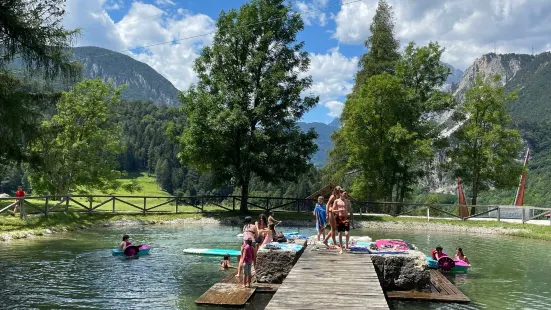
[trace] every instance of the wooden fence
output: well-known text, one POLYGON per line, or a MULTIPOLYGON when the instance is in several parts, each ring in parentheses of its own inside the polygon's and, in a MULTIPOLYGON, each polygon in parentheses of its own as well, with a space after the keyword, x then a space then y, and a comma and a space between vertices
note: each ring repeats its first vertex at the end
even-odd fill
MULTIPOLYGON (((20 211, 20 216, 25 219, 27 214, 42 214, 46 216, 51 213, 60 212, 70 212, 101 213, 110 212, 151 214, 149 213, 174 213, 238 211, 241 200, 241 196, 145 196, 123 195, 69 195, 65 196, 31 196, 23 198, 0 198, 0 213, 9 212, 17 205, 20 211)), ((492 218, 498 221, 502 219, 517 219, 523 222, 544 217, 551 212, 551 208, 504 206, 496 205, 484 205, 474 206, 477 213, 464 217, 459 216, 458 205, 446 204, 402 203, 391 202, 359 201, 353 200, 352 205, 355 214, 365 214, 399 216, 426 216, 427 220, 440 217, 467 220, 471 218, 492 218)), ((268 212, 276 210, 280 211, 304 213, 312 213, 316 203, 315 199, 249 196, 247 204, 250 210, 268 212)))

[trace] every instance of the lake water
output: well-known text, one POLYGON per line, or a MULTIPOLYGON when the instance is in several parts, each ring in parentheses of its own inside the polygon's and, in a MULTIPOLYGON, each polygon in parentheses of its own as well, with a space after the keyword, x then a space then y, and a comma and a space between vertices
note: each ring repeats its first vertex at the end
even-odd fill
MULTIPOLYGON (((195 255, 184 255, 182 249, 190 247, 239 249, 238 227, 181 225, 175 226, 152 226, 126 227, 95 229, 32 239, 0 243, 0 308, 7 309, 219 309, 214 307, 197 307, 193 301, 227 274, 218 270, 220 258, 195 255), (135 243, 147 243, 152 246, 151 255, 136 259, 126 260, 111 256, 110 249, 116 247, 123 233, 129 233, 135 243)), ((551 272, 549 268, 551 257, 551 243, 533 240, 498 236, 390 231, 354 230, 353 234, 368 235, 374 238, 401 238, 416 244, 420 250, 427 252, 439 243, 450 254, 456 246, 461 246, 472 262, 474 268, 466 275, 458 275, 450 277, 473 302, 466 305, 417 302, 391 302, 391 309, 551 309, 551 272)), ((270 299, 270 295, 258 294, 246 309, 262 309, 270 299)), ((306 234, 313 233, 313 229, 288 228, 306 234)))

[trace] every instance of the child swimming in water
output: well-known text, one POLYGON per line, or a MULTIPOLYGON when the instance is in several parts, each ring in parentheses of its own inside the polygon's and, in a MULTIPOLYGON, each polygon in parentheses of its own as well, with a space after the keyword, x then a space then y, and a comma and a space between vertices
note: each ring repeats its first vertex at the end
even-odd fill
POLYGON ((229 254, 225 254, 222 261, 220 266, 220 270, 236 269, 237 268, 231 265, 230 256, 229 254))

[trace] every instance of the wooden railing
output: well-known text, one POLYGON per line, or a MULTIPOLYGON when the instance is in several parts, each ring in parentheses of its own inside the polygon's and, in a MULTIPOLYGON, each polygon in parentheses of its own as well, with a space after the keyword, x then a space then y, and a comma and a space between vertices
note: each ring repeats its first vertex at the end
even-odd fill
MULTIPOLYGON (((20 216, 25 219, 27 214, 42 214, 46 216, 51 213, 60 212, 77 212, 94 213, 103 212, 140 213, 144 214, 153 213, 174 213, 238 211, 241 200, 241 196, 146 196, 124 195, 67 195, 65 196, 32 196, 21 198, 0 198, 0 213, 12 211, 17 204, 19 206, 20 216)), ((436 218, 453 218, 461 220, 467 220, 472 218, 505 219, 518 219, 524 223, 531 220, 544 217, 551 212, 551 208, 506 206, 496 205, 484 205, 474 206, 476 213, 462 218, 458 211, 458 205, 448 204, 401 203, 393 202, 361 201, 353 200, 352 205, 354 213, 397 216, 423 216, 428 220, 436 218)), ((311 213, 316 203, 316 199, 278 197, 249 196, 247 204, 249 209, 253 211, 258 210, 267 212, 276 210, 281 211, 304 213, 311 213)))

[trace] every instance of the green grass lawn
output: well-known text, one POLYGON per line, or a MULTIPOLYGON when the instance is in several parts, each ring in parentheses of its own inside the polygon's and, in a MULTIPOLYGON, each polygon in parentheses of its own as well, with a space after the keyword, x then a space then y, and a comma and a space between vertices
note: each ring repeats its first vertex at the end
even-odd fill
MULTIPOLYGON (((121 180, 124 182, 129 183, 136 180, 141 189, 139 191, 129 192, 121 189, 111 194, 114 196, 144 196, 163 197, 161 198, 145 198, 145 206, 149 208, 161 205, 147 212, 176 212, 176 202, 165 203, 173 199, 171 195, 159 188, 153 176, 149 176, 144 172, 140 173, 136 173, 121 180)), ((110 201, 111 197, 94 197, 91 204, 93 208, 102 204, 94 210, 101 211, 113 211, 113 209, 117 212, 141 212, 144 205, 144 197, 119 197, 120 200, 110 201)), ((86 197, 73 197, 76 202, 70 201, 68 205, 64 202, 55 207, 52 211, 70 211, 81 212, 86 210, 82 205, 90 208, 90 200, 86 197)), ((46 206, 46 201, 43 199, 28 199, 25 209, 27 213, 32 213, 43 212, 46 206)), ((182 201, 178 207, 178 212, 201 212, 200 209, 189 205, 194 204, 200 207, 201 201, 188 201, 187 204, 182 201)), ((203 210, 208 211, 220 211, 225 210, 205 200, 203 206, 203 210)), ((14 200, 8 200, 0 201, 0 208, 11 204, 14 200)), ((60 201, 48 201, 49 208, 56 205, 60 201)), ((92 195, 109 195, 101 192, 93 192, 92 195)), ((233 208, 233 204, 226 202, 224 207, 233 208)))

